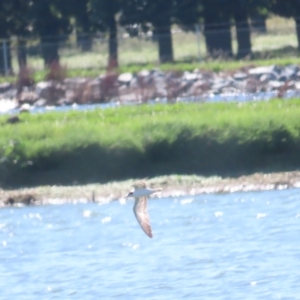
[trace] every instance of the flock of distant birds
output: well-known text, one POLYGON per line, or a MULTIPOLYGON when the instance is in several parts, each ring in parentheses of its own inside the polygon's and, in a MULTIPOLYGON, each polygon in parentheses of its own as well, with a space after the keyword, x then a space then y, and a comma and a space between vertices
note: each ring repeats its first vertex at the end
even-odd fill
MULTIPOLYGON (((153 236, 147 207, 148 203, 148 197, 153 194, 163 190, 160 188, 151 188, 147 186, 144 180, 136 181, 132 186, 133 188, 128 194, 125 198, 134 198, 135 200, 133 210, 135 216, 142 229, 148 237, 152 238, 153 236)), ((18 201, 14 197, 9 197, 3 204, 9 205, 13 205, 17 203, 21 203, 27 205, 33 204, 36 200, 33 195, 27 195, 18 201)), ((93 194, 93 201, 94 199, 94 192, 93 194)))

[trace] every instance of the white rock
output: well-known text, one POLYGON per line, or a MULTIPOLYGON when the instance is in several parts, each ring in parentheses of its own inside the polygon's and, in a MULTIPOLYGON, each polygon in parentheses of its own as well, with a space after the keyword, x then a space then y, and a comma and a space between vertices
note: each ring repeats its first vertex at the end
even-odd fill
POLYGON ((244 80, 248 78, 248 74, 241 72, 237 72, 239 73, 235 73, 233 76, 234 79, 237 80, 244 80))
POLYGON ((184 79, 188 81, 194 81, 198 79, 198 74, 196 73, 184 72, 183 76, 183 80, 184 79))
POLYGON ((258 75, 267 74, 271 73, 276 72, 276 66, 261 66, 263 67, 258 67, 250 69, 249 72, 250 75, 258 75))
POLYGON ((151 74, 150 73, 148 70, 141 70, 138 74, 138 76, 143 77, 147 77, 151 74))
POLYGON ((118 77, 118 81, 123 84, 129 84, 133 77, 132 73, 122 73, 124 74, 120 74, 118 77))
POLYGON ((48 87, 49 87, 50 83, 46 81, 40 81, 42 82, 38 82, 36 85, 36 89, 42 90, 48 87))
POLYGON ((9 99, 0 99, 0 112, 6 112, 15 108, 16 108, 17 104, 16 101, 9 99))
POLYGON ((32 106, 30 104, 26 103, 24 103, 24 105, 23 103, 19 109, 20 112, 29 112, 32 108, 32 106))
POLYGON ((279 81, 271 81, 273 80, 269 81, 268 86, 269 86, 275 89, 279 88, 279 87, 283 86, 284 83, 279 81))

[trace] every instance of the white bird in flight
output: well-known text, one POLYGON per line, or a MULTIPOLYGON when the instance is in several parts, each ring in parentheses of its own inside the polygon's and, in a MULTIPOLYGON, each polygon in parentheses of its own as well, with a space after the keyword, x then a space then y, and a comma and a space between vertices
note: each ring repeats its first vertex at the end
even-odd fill
POLYGON ((145 182, 143 181, 139 181, 137 182, 136 182, 132 185, 134 189, 126 196, 126 198, 131 197, 135 198, 135 202, 133 208, 134 213, 136 218, 144 232, 151 238, 153 237, 151 228, 150 223, 150 221, 147 209, 148 196, 149 196, 154 193, 159 192, 163 189, 159 188, 153 189, 147 187, 145 182))

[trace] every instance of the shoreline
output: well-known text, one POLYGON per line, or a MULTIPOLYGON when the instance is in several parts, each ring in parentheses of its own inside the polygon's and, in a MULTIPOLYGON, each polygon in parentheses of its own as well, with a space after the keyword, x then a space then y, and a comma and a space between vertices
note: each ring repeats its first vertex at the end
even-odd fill
MULTIPOLYGON (((204 194, 211 194, 215 193, 219 194, 226 193, 277 190, 293 188, 300 188, 300 171, 291 171, 289 172, 263 173, 256 173, 249 175, 244 175, 236 178, 230 177, 223 178, 218 176, 206 177, 191 175, 175 175, 163 176, 152 178, 146 180, 147 184, 152 187, 160 187, 164 190, 152 198, 163 197, 171 197, 192 196, 204 194)), ((0 189, 0 207, 8 207, 12 205, 4 203, 9 199, 14 199, 14 206, 22 205, 27 202, 30 197, 35 199, 32 205, 66 204, 64 203, 84 203, 93 202, 101 204, 121 199, 126 195, 131 188, 131 184, 136 180, 127 180, 118 182, 111 182, 104 184, 91 184, 76 186, 42 186, 30 188, 23 188, 11 190, 6 190, 0 189)))
POLYGON ((240 101, 240 102, 278 98, 288 98, 300 96, 300 68, 297 64, 287 65, 271 65, 266 62, 265 66, 246 65, 233 70, 214 71, 196 68, 192 71, 174 70, 165 71, 155 68, 149 70, 143 69, 138 72, 117 72, 103 74, 93 77, 85 76, 56 78, 57 74, 53 75, 55 79, 49 80, 45 79, 29 85, 30 89, 22 81, 22 75, 17 83, 5 82, 0 85, 0 113, 15 114, 22 112, 44 112, 50 110, 67 110, 79 109, 83 106, 118 106, 124 104, 162 103, 191 102, 240 101))

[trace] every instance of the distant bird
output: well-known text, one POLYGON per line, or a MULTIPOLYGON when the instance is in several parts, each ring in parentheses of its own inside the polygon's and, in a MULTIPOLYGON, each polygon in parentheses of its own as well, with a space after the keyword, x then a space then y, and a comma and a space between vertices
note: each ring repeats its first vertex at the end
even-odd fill
POLYGON ((127 198, 131 197, 135 198, 135 202, 133 207, 133 211, 137 220, 139 223, 144 232, 151 238, 153 237, 151 228, 150 223, 150 221, 147 209, 148 197, 149 196, 154 193, 158 192, 162 190, 161 188, 152 189, 147 187, 145 182, 143 181, 140 181, 136 182, 132 185, 134 189, 134 190, 129 193, 126 197, 127 198))

